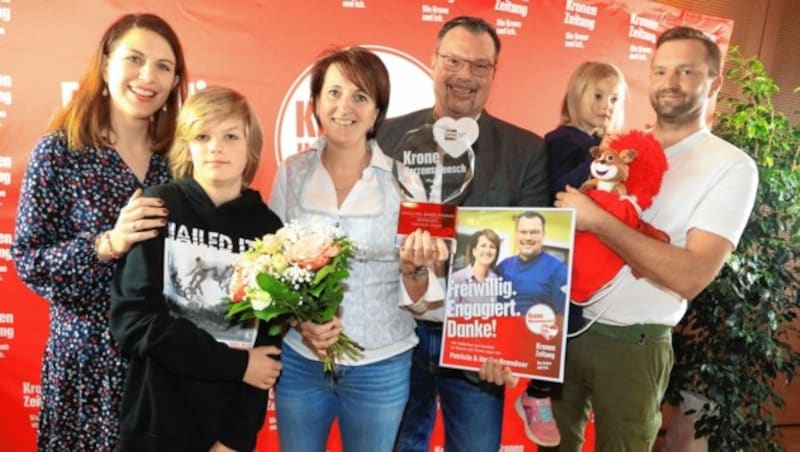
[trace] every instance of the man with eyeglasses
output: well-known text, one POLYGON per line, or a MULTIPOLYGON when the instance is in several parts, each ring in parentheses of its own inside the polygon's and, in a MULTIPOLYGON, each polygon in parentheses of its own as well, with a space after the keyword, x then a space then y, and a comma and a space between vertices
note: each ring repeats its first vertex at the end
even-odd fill
MULTIPOLYGON (((466 206, 549 206, 546 147, 542 137, 494 117, 484 110, 496 71, 501 44, 495 30, 484 19, 463 16, 449 20, 439 31, 432 64, 435 101, 433 108, 425 109, 386 121, 378 133, 378 141, 386 153, 393 153, 406 132, 444 117, 477 119, 480 136, 472 146, 475 153, 474 175, 470 187, 454 202, 466 206)), ((402 259, 403 277, 421 286, 415 302, 408 307, 417 317, 417 332, 420 342, 415 349, 412 363, 410 396, 395 446, 396 451, 428 451, 431 432, 435 421, 437 394, 440 400, 445 428, 445 447, 447 451, 496 452, 500 446, 502 426, 504 384, 514 380, 495 363, 486 364, 479 375, 459 370, 439 367, 443 312, 441 296, 434 296, 441 283, 432 278, 429 285, 428 273, 418 262, 402 259)))

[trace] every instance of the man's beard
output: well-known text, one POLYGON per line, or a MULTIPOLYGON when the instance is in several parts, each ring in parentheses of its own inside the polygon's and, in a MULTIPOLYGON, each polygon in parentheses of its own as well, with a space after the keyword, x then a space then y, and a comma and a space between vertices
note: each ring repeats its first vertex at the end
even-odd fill
POLYGON ((660 95, 670 91, 659 91, 655 96, 651 95, 650 99, 652 107, 657 114, 659 120, 676 123, 677 122, 684 122, 697 115, 691 113, 697 109, 698 115, 701 110, 697 104, 693 102, 694 98, 688 96, 682 92, 671 91, 671 93, 677 93, 683 97, 677 103, 674 99, 668 104, 664 104, 659 98, 660 95))

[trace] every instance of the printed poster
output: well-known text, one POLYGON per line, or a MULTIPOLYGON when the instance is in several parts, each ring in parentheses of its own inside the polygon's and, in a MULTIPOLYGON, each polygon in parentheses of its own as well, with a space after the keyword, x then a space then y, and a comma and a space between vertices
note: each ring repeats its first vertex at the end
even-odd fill
POLYGON ((440 365, 476 371, 487 358, 497 359, 519 376, 558 382, 562 382, 569 306, 569 291, 575 229, 574 209, 543 208, 479 208, 459 207, 457 222, 456 250, 451 261, 445 304, 445 315, 440 365))
MULTIPOLYGON (((169 235, 164 241, 163 292, 171 316, 187 319, 213 336, 216 340, 234 348, 246 349, 254 347, 258 332, 258 319, 235 323, 225 319, 230 304, 226 300, 235 262, 239 255, 231 250, 233 243, 228 236, 220 234, 208 236, 217 237, 220 241, 212 246, 190 243, 188 227, 170 222, 169 235)), ((192 228, 192 238, 205 237, 208 231, 192 228)), ((244 252, 245 243, 250 241, 239 240, 240 251, 244 252)))

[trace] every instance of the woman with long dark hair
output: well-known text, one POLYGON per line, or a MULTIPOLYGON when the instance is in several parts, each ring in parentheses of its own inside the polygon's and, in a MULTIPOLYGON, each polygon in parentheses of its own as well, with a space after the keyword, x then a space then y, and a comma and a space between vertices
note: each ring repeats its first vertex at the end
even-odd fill
POLYGON ((118 258, 127 252, 133 244, 156 236, 166 214, 160 199, 141 197, 141 188, 170 181, 165 155, 172 142, 178 109, 187 92, 185 59, 176 33, 162 18, 151 14, 126 14, 115 21, 105 31, 72 100, 53 117, 46 134, 34 148, 23 180, 12 253, 20 279, 50 303, 50 330, 43 359, 42 380, 42 402, 38 435, 38 450, 114 450, 117 446, 120 402, 126 367, 108 328, 111 278, 118 258))

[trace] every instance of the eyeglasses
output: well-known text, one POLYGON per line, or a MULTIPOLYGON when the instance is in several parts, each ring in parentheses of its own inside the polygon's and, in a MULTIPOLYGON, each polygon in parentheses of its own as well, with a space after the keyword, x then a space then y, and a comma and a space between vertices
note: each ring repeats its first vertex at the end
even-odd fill
POLYGON ((452 72, 456 72, 460 70, 466 62, 469 64, 470 71, 472 75, 480 77, 486 76, 492 73, 495 65, 488 61, 484 60, 474 61, 461 58, 450 55, 438 54, 436 55, 441 58, 444 64, 443 65, 446 70, 452 72))

